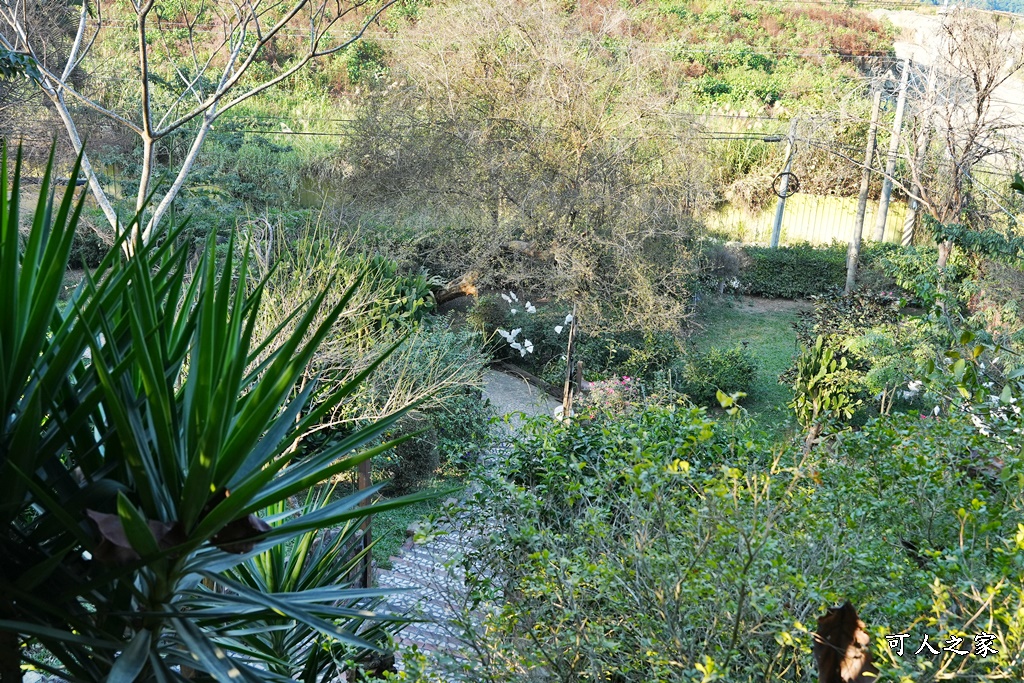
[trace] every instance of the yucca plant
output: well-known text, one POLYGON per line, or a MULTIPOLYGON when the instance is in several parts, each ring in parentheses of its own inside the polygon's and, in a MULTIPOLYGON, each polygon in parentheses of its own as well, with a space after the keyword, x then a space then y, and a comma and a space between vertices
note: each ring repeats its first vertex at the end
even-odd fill
POLYGON ((291 622, 357 651, 373 649, 385 617, 368 609, 377 593, 342 580, 333 586, 253 585, 237 567, 283 544, 293 547, 311 530, 355 522, 418 497, 359 507, 379 486, 301 510, 287 511, 287 500, 385 450, 393 444, 373 445, 400 414, 361 427, 319 452, 297 457, 296 441, 375 369, 376 362, 310 411, 305 408, 316 383, 296 388, 304 368, 359 284, 324 316, 316 317, 323 296, 315 296, 294 316, 284 337, 253 338, 264 283, 248 284, 248 256, 235 257, 233 244, 218 267, 211 241, 192 277, 185 250, 175 248, 177 231, 159 245, 135 245, 129 260, 116 248, 63 306, 57 300, 82 204, 70 186, 55 204, 48 167, 24 248, 18 236, 20 152, 7 199, 7 151, 0 168, 0 502, 3 562, 0 574, 0 679, 15 680, 23 662, 73 681, 183 680, 185 670, 197 671, 221 681, 291 680, 268 652, 245 644, 249 634, 291 622), (279 513, 270 525, 260 515, 268 507, 279 513))
MULTIPOLYGON (((232 568, 228 573, 231 579, 261 593, 295 594, 305 591, 331 591, 348 583, 350 577, 360 570, 366 551, 352 552, 359 542, 359 522, 354 520, 340 527, 311 529, 298 536, 290 544, 278 544, 232 568)), ((268 620, 265 628, 249 629, 233 634, 231 645, 254 659, 265 662, 270 670, 285 677, 309 683, 325 680, 336 680, 345 661, 367 655, 286 616, 268 620)), ((303 515, 315 514, 331 503, 336 491, 334 483, 310 488, 301 511, 303 515)), ((364 640, 385 644, 402 625, 401 621, 370 624, 359 634, 364 640)), ((281 524, 290 513, 283 502, 267 510, 271 525, 281 524)), ((376 592, 366 592, 367 601, 360 609, 375 609, 384 599, 376 592)), ((350 617, 351 608, 339 607, 338 616, 350 617)))

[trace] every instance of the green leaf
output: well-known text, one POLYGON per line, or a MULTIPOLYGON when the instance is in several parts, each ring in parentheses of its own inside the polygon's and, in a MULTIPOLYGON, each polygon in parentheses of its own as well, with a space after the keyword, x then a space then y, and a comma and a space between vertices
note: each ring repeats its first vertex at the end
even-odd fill
POLYGON ((133 638, 129 644, 117 658, 107 678, 107 683, 133 683, 138 677, 146 663, 150 654, 150 647, 152 636, 149 630, 141 630, 133 638))
POLYGON ((125 535, 132 547, 142 558, 155 557, 161 552, 158 543, 146 520, 130 502, 123 492, 119 492, 117 498, 117 505, 118 515, 123 526, 125 535))

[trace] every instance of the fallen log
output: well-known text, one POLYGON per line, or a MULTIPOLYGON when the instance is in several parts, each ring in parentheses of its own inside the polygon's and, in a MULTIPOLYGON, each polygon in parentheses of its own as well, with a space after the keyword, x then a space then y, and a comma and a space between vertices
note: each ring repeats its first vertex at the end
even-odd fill
POLYGON ((477 296, 479 292, 476 285, 477 277, 477 273, 468 273, 450 282, 443 287, 438 289, 433 292, 436 303, 440 305, 464 296, 477 296))

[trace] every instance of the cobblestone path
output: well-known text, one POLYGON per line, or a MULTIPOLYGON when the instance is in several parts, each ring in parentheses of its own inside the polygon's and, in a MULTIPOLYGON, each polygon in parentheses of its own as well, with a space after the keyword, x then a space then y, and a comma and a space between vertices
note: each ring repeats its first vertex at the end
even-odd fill
MULTIPOLYGON (((391 570, 377 569, 376 580, 379 587, 408 589, 389 597, 386 610, 420 620, 405 627, 398 636, 398 665, 401 670, 401 650, 414 646, 427 653, 436 661, 458 659, 464 643, 463 634, 472 624, 463 623, 469 611, 463 571, 459 561, 475 535, 461 528, 457 532, 451 524, 434 528, 432 535, 423 544, 414 544, 411 538, 399 555, 391 559, 391 570)), ((551 415, 560 404, 536 388, 518 379, 496 372, 487 372, 484 393, 499 416, 520 412, 531 416, 542 414, 551 415)))

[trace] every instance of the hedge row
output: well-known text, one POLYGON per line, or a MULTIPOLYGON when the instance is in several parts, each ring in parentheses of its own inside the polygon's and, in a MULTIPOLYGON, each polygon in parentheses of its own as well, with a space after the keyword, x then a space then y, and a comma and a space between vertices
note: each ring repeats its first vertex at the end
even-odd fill
POLYGON ((747 246, 744 250, 750 260, 741 277, 743 288, 747 293, 768 298, 796 298, 822 294, 844 285, 846 272, 846 248, 841 245, 819 248, 807 244, 776 248, 747 246))

